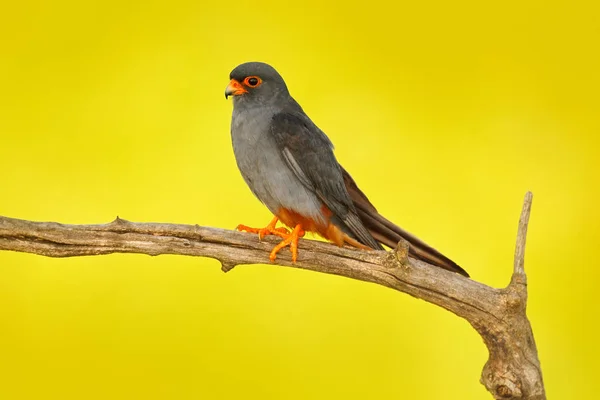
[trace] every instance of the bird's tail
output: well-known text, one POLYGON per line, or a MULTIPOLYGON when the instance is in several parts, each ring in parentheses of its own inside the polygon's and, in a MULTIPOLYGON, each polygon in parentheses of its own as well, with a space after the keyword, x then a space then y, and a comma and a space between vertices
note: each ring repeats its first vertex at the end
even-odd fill
POLYGON ((341 166, 344 179, 345 185, 357 211, 359 217, 374 238, 379 242, 389 247, 393 248, 402 240, 409 242, 409 255, 416 258, 450 271, 458 273, 469 278, 469 274, 457 264, 413 235, 388 220, 379 213, 366 196, 358 187, 352 177, 341 166))

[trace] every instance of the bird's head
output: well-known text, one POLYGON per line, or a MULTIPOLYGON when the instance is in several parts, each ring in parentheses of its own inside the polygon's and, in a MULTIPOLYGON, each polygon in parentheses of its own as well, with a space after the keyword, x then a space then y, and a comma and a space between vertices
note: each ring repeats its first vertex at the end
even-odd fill
POLYGON ((266 104, 277 101, 279 97, 288 95, 288 89, 281 75, 272 67, 266 63, 256 62, 250 62, 239 65, 229 75, 231 80, 225 91, 225 97, 233 96, 234 100, 234 104, 240 102, 248 103, 259 102, 262 104, 266 104))

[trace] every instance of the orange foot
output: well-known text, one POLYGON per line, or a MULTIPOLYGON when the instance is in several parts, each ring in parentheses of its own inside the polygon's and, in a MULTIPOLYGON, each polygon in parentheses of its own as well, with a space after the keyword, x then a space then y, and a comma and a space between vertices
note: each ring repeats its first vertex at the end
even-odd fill
POLYGON ((276 228, 276 225, 278 221, 278 217, 274 217, 272 221, 264 228, 252 228, 241 224, 236 227, 236 230, 249 232, 252 233, 258 233, 260 241, 263 237, 269 235, 275 235, 280 237, 285 238, 290 234, 290 231, 284 227, 276 228))
POLYGON ((280 236, 284 238, 278 245, 274 247, 270 254, 270 259, 273 263, 276 259, 277 253, 283 248, 289 245, 292 256, 292 262, 295 263, 297 259, 298 251, 298 243, 299 239, 305 235, 305 231, 304 231, 299 223, 293 230, 290 234, 280 236))

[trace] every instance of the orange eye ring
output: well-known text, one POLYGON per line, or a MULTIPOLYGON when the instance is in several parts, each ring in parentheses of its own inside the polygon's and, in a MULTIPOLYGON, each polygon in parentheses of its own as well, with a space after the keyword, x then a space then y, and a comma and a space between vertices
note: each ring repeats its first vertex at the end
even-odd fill
POLYGON ((256 76, 249 76, 245 78, 243 82, 244 84, 245 85, 251 88, 255 88, 261 85, 262 83, 262 81, 260 77, 256 76))

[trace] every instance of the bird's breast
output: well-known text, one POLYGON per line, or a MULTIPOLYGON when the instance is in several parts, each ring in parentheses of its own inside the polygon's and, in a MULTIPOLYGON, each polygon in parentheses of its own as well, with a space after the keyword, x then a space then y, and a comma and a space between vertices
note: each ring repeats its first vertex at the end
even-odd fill
POLYGON ((267 206, 272 213, 276 215, 280 209, 286 209, 320 222, 326 220, 321 209, 322 203, 311 190, 304 186, 283 158, 281 150, 270 132, 272 114, 248 111, 238 112, 233 112, 231 128, 232 144, 237 164, 243 178, 256 197, 267 206))

